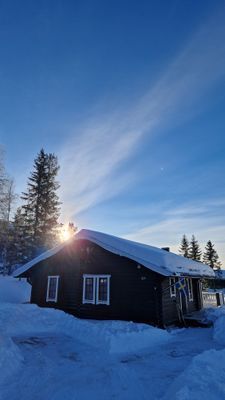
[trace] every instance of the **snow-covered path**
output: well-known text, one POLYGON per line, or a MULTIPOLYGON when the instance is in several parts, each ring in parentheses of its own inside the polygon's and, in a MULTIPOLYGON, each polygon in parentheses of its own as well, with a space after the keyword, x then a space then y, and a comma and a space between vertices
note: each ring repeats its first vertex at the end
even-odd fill
POLYGON ((6 381, 2 391, 2 399, 28 399, 32 400, 43 399, 73 399, 88 398, 94 391, 98 396, 104 394, 104 386, 110 383, 107 377, 107 372, 102 364, 102 357, 96 352, 94 354, 92 349, 76 340, 66 335, 57 335, 42 334, 35 336, 27 336, 14 338, 14 340, 21 350, 24 357, 24 362, 22 368, 14 376, 13 381, 11 376, 10 383, 6 381))
POLYGON ((215 348, 215 344, 212 340, 212 329, 198 329, 186 329, 174 332, 171 342, 155 348, 149 351, 117 356, 109 355, 106 349, 99 342, 99 349, 94 349, 76 338, 61 334, 40 333, 34 336, 26 335, 13 337, 14 342, 19 346, 24 358, 23 364, 17 373, 7 379, 2 387, 1 394, 1 400, 17 400, 21 399, 34 400, 101 399, 153 399, 161 399, 174 380, 187 366, 195 355, 202 353, 207 348, 215 348))

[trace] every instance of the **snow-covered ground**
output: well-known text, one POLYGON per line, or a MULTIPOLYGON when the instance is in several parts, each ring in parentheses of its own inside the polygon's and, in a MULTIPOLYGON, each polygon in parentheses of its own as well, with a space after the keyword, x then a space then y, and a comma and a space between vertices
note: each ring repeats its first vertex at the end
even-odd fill
POLYGON ((34 305, 21 303, 27 300, 27 292, 29 288, 26 283, 8 278, 0 278, 0 288, 5 287, 5 293, 0 304, 0 400, 76 400, 91 399, 105 400, 109 399, 134 400, 151 399, 199 400, 203 396, 209 400, 225 399, 225 308, 208 311, 211 318, 214 322, 214 328, 173 329, 169 332, 161 330, 142 324, 114 321, 96 321, 80 320, 57 310, 40 308, 34 305), (16 294, 17 289, 21 294, 16 294))

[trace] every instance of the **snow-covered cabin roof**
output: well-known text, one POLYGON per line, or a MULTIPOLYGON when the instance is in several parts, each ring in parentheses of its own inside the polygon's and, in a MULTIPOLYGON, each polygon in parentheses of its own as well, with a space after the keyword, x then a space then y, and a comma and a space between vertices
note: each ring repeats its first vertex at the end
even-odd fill
POLYGON ((103 233, 90 230, 82 229, 70 240, 42 254, 15 271, 14 275, 16 278, 38 263, 56 254, 66 246, 72 242, 80 239, 84 239, 90 241, 115 254, 129 258, 146 267, 153 271, 165 276, 184 276, 182 275, 201 277, 214 277, 215 275, 213 270, 208 266, 200 262, 197 262, 159 248, 113 236, 103 233))

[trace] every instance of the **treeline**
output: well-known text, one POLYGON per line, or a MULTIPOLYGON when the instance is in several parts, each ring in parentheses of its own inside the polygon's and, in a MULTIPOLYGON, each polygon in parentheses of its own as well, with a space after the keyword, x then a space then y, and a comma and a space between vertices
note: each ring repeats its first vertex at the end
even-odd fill
MULTIPOLYGON (((2 152, 0 158, 0 250, 2 267, 9 272, 12 266, 25 263, 42 252, 58 244, 63 226, 59 223, 60 209, 60 204, 59 197, 57 193, 60 186, 57 177, 59 169, 58 158, 52 153, 46 153, 42 148, 34 161, 33 169, 28 179, 26 192, 22 193, 20 197, 21 204, 13 214, 12 210, 16 200, 16 196, 14 190, 13 180, 9 178, 5 170, 2 152)), ((70 232, 76 232, 74 224, 70 222, 69 227, 70 232)))
POLYGON ((185 257, 192 259, 196 261, 201 261, 206 264, 210 266, 213 269, 221 269, 221 262, 219 261, 219 257, 217 252, 214 247, 214 244, 212 244, 211 240, 208 241, 203 252, 202 251, 197 240, 196 239, 194 235, 193 234, 189 242, 187 235, 183 235, 179 249, 179 253, 185 257))

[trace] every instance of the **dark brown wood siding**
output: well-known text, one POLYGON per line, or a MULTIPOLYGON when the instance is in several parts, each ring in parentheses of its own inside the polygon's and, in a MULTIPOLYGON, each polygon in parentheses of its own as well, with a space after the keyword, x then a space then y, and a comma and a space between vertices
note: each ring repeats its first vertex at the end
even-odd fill
POLYGON ((161 281, 161 276, 129 259, 112 253, 86 240, 79 240, 72 244, 67 246, 58 253, 50 258, 40 263, 31 269, 32 291, 31 301, 41 306, 59 308, 80 317, 100 319, 116 319, 146 322, 156 325, 162 325, 161 281), (88 274, 111 275, 110 282, 110 305, 82 304, 83 286, 83 274, 88 274), (46 302, 47 280, 49 275, 60 275, 59 282, 58 299, 57 303, 51 302, 46 302))

